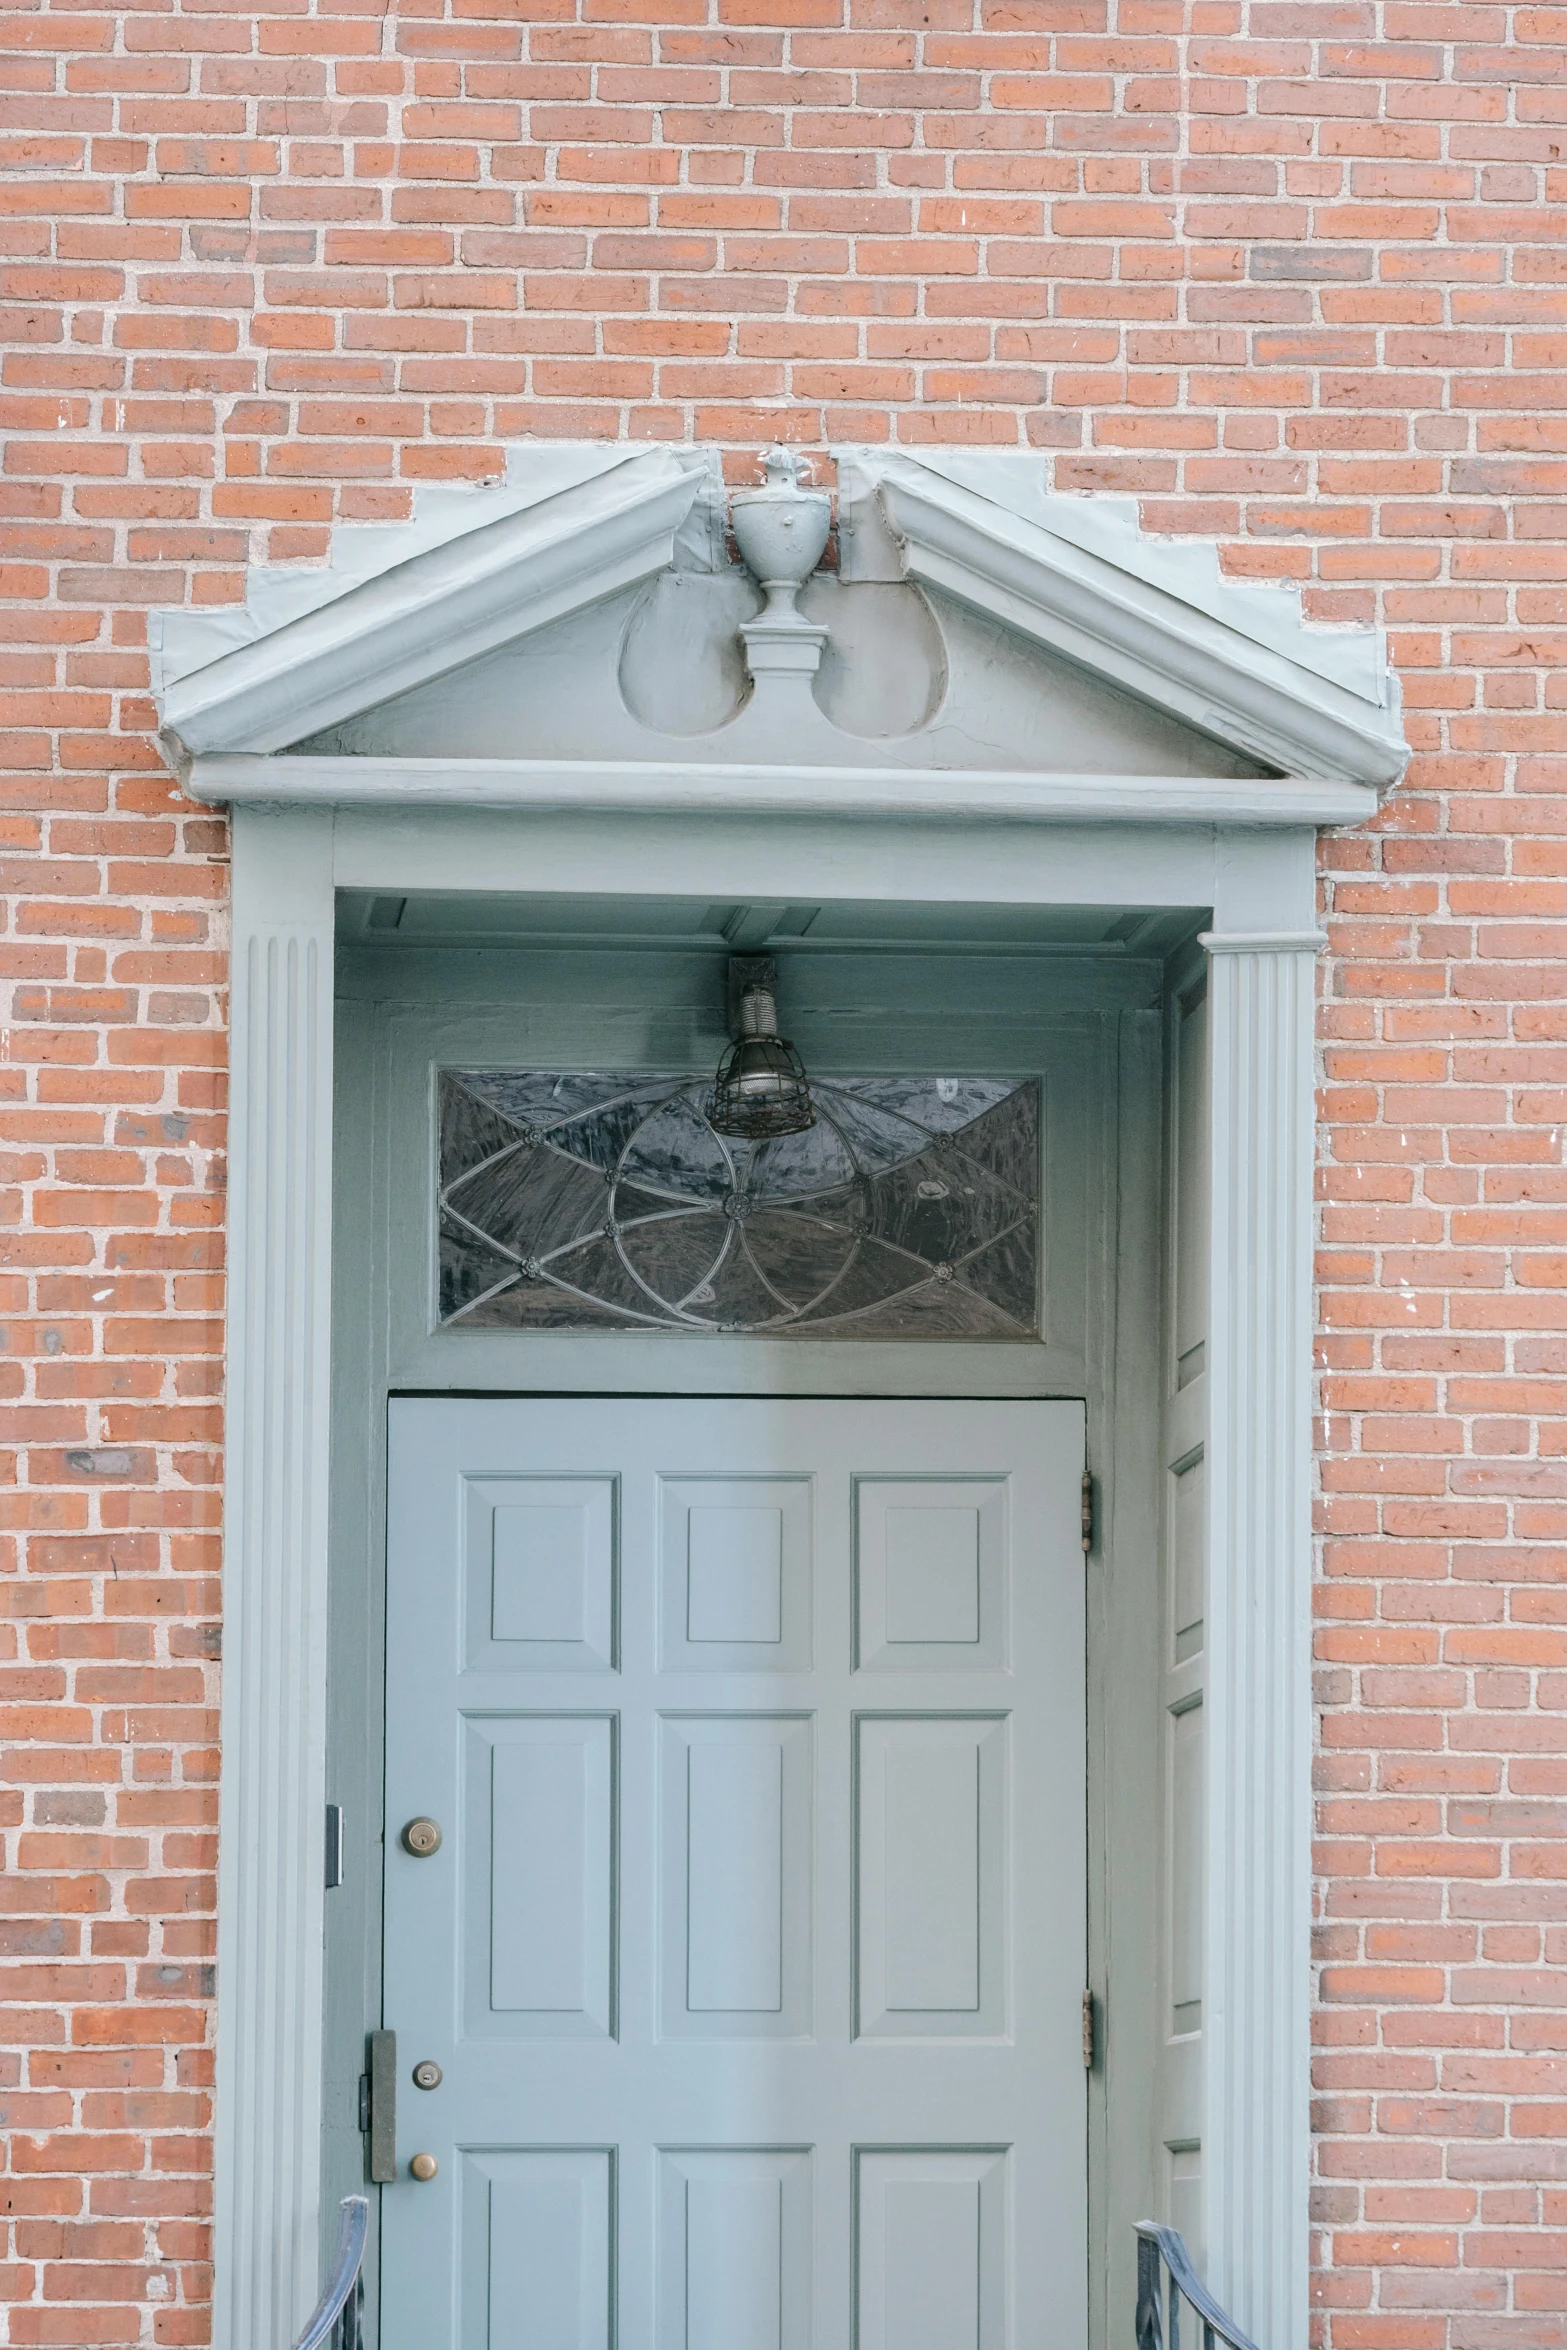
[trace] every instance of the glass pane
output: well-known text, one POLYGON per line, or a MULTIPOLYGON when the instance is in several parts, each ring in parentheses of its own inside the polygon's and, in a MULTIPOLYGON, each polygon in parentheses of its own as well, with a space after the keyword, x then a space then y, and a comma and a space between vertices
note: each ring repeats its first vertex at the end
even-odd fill
POLYGON ((1039 1091, 1034 1079, 889 1077, 813 1079, 817 1124, 806 1133, 755 1144, 716 1137, 706 1119, 710 1079, 685 1075, 443 1071, 439 1095, 440 1322, 449 1325, 546 1329, 659 1328, 854 1338, 1030 1338, 1038 1333, 1039 1091))

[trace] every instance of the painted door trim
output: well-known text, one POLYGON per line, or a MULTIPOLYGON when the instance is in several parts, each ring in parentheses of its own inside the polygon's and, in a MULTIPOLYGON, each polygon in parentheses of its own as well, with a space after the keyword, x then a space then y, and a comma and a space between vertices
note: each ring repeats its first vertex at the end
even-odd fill
POLYGON ((323 1947, 333 999, 333 911, 330 822, 304 813, 234 828, 233 942, 219 1874, 215 2340, 236 2350, 279 2350, 291 2341, 315 2298, 319 2257, 318 2203, 323 1947))
MULTIPOLYGON (((1209 1604, 1216 1628, 1210 1723, 1216 1758, 1208 1820, 1208 1916, 1214 1999, 1208 2046, 1213 2156, 1207 2222, 1212 2282, 1243 2324, 1275 2350, 1304 2350, 1307 2320, 1307 1941, 1310 1241, 1314 837, 1312 831, 1129 826, 1083 835, 1064 856, 1022 827, 977 826, 946 841, 939 888, 903 826, 857 827, 877 896, 1123 903, 1128 874, 1139 877, 1138 902, 1211 906, 1214 970, 1212 1426, 1214 1432, 1209 1604), (1011 868, 1004 893, 988 882, 1000 860, 1011 868)), ((216 2350, 280 2350, 314 2299, 320 2259, 323 1773, 326 1658, 333 885, 373 866, 378 887, 541 887, 529 824, 456 810, 357 815, 246 805, 234 810, 234 1078, 228 1330, 229 1482, 225 1507, 224 1777, 221 1809, 215 2325, 216 2350)), ((622 820, 584 821, 541 842, 552 888, 612 889, 633 848, 622 820)), ((739 812, 714 826, 718 860, 741 870, 766 853, 765 830, 739 812)), ((835 827, 822 826, 817 873, 840 870, 835 827)), ((661 888, 658 857, 641 864, 631 888, 661 888)))
POLYGON ((1380 805, 1374 788, 1352 781, 1287 776, 1264 780, 967 770, 959 774, 866 766, 792 768, 758 764, 465 759, 230 753, 202 756, 192 765, 186 787, 195 796, 218 804, 268 803, 373 810, 464 805, 517 812, 726 816, 742 798, 748 809, 794 820, 952 822, 1009 820, 1051 825, 1134 821, 1163 827, 1215 822, 1287 827, 1364 822, 1380 805))

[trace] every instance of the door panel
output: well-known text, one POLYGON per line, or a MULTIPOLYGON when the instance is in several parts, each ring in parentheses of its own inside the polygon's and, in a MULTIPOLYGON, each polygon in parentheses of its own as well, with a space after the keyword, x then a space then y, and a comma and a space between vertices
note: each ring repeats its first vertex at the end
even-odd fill
POLYGON ((1085 1936, 1081 1406, 1043 1403, 396 1399, 390 1412, 385 2022, 400 2035, 399 2178, 383 2202, 382 2350, 1006 2350, 1036 2341, 1080 2350, 1086 2295, 1086 2098, 1079 2043, 1085 1936), (440 1849, 418 1859, 399 1837, 419 1813, 441 1823, 440 1849), (406 2167, 418 2149, 438 2156, 437 2177, 416 2183, 406 2167), (433 2093, 411 2084, 420 2059, 443 2067, 433 2093))
POLYGON ((613 1822, 615 1719, 609 1716, 468 1717, 463 1774, 468 1800, 463 1836, 467 1979, 464 2020, 469 2034, 515 2038, 565 2035, 603 2037, 610 2033, 613 1998, 614 1837, 613 1822))
POLYGON ((859 2036, 999 2037, 1007 2031, 1005 1943, 1008 1765, 1006 1717, 870 1716, 858 1718, 855 1779, 857 2014, 859 2036))
MULTIPOLYGON (((474 2150, 463 2157, 462 2303, 467 2310, 526 2310, 529 2350, 602 2350, 610 2325, 612 2277, 613 2156, 608 2150, 474 2150)), ((471 2338, 487 2346, 496 2336, 478 2330, 471 2338)), ((383 2311, 383 2336, 396 2313, 383 2311)))
POLYGON ((611 1669, 615 1662, 615 1484, 613 1480, 519 1479, 469 1481, 464 1492, 468 1563, 466 1660, 473 1669, 509 1672, 611 1669))
POLYGON ((660 1478, 660 1659, 666 1670, 807 1670, 812 1659, 812 1488, 808 1478, 660 1478))
MULTIPOLYGON (((1007 2151, 999 2148, 954 2150, 873 2150, 860 2154, 856 2163, 855 2230, 859 2294, 857 2350, 1000 2350, 1007 2337, 1007 2151)), ((1029 2333, 1052 2342, 1060 2338, 1053 2325, 1046 2335, 1043 2320, 1055 2314, 1041 2307, 1026 2314, 1029 2333)))
POLYGON ((857 1663, 862 1671, 997 1669, 1006 1663, 1005 1641, 1009 1607, 1005 1479, 907 1481, 862 1477, 855 1480, 856 1530, 857 1663))
POLYGON ((659 2155, 660 2273, 659 2350, 808 2350, 811 2314, 811 2190, 809 2149, 663 2149, 659 2155))
POLYGON ((662 2029, 671 2037, 804 2035, 811 2024, 812 1751, 809 1718, 725 1715, 665 1718, 660 1725, 661 1839, 656 1866, 662 1918, 662 2029))

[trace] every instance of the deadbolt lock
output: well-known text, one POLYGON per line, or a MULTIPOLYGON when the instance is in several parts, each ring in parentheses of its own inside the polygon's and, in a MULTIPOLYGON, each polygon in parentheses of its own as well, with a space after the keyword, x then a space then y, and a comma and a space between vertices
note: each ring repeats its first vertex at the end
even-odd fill
POLYGON ((438 1850, 442 1841, 442 1833, 437 1821, 426 1816, 419 1816, 409 1820, 402 1833, 402 1841, 406 1850, 414 1857, 428 1857, 438 1850))
POLYGON ((414 2084, 422 2090, 433 2090, 441 2084, 443 2075, 441 2066, 433 2060, 422 2060, 413 2067, 412 2077, 414 2084))
POLYGON ((428 2152, 420 2152, 413 2156, 409 2165, 412 2176, 421 2183, 426 2183, 437 2175, 439 2165, 435 2155, 428 2152))

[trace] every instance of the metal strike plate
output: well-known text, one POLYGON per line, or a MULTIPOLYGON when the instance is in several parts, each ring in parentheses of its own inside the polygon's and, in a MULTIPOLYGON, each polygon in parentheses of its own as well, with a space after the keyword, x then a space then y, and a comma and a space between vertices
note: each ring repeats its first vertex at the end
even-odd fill
POLYGON ((325 1808, 325 1855, 324 1880, 326 1889, 339 1889, 345 1883, 345 1839, 343 1806, 330 1802, 325 1808))
POLYGON ((433 1855, 441 1846, 442 1832, 438 1823, 430 1817, 421 1815, 412 1819, 405 1825, 401 1839, 405 1848, 412 1856, 421 1858, 433 1855))
POLYGON ((396 2086, 397 2052, 395 2031, 377 2029, 368 2035, 369 2126, 368 2131, 368 2175, 373 2183, 393 2183, 397 2176, 396 2141, 396 2086))

